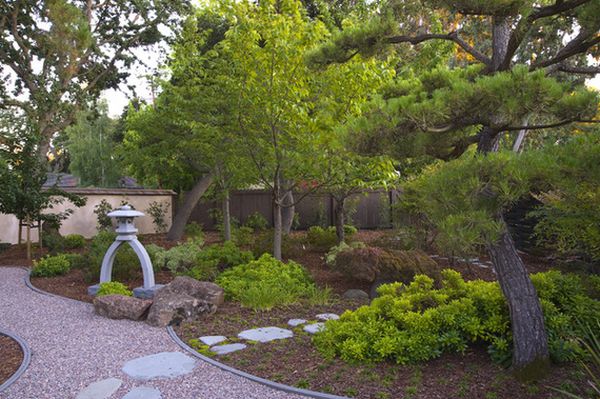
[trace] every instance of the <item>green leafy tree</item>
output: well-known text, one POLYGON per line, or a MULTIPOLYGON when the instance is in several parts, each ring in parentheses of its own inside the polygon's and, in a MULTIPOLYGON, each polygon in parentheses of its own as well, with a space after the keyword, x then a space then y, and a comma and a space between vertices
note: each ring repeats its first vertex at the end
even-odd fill
MULTIPOLYGON (((455 68, 441 68, 412 77, 407 75, 382 95, 369 120, 363 124, 372 135, 360 139, 357 144, 365 150, 380 152, 382 148, 395 148, 400 153, 408 148, 414 149, 435 150, 437 157, 451 159, 463 153, 473 143, 483 155, 498 149, 500 138, 508 132, 556 127, 579 121, 592 121, 597 108, 598 95, 577 85, 582 76, 593 76, 600 71, 600 67, 590 62, 599 51, 600 2, 580 0, 537 3, 523 0, 482 2, 477 0, 453 1, 442 0, 422 3, 431 7, 431 12, 424 14, 422 9, 414 8, 419 2, 391 2, 382 14, 360 29, 343 32, 313 55, 313 61, 318 63, 347 60, 360 53, 373 54, 391 44, 420 47, 430 42, 443 42, 451 44, 470 57, 470 62, 456 64, 455 68)), ((500 284, 510 306, 514 348, 513 367, 522 377, 542 373, 548 360, 548 347, 541 307, 534 288, 508 231, 501 211, 512 196, 503 197, 506 184, 491 188, 489 196, 499 201, 498 212, 487 211, 474 220, 475 224, 484 221, 491 230, 478 230, 479 238, 493 261, 500 284)), ((448 180, 436 179, 437 191, 465 189, 451 197, 466 206, 460 196, 468 197, 472 187, 458 182, 451 188, 448 180)), ((476 169, 472 172, 465 168, 459 172, 469 176, 481 170, 479 164, 465 163, 476 169)), ((477 174, 478 181, 486 182, 494 176, 477 174)), ((448 202, 439 206, 454 210, 460 207, 448 202)), ((490 173, 500 173, 493 167, 490 173)))
POLYGON ((109 187, 116 187, 121 174, 119 162, 115 155, 115 150, 117 143, 115 139, 115 132, 116 122, 107 115, 107 104, 102 102, 96 110, 79 111, 75 124, 67 128, 65 132, 67 136, 66 147, 70 158, 69 170, 80 178, 82 186, 109 187))
POLYGON ((27 115, 40 142, 38 149, 41 158, 45 159, 53 135, 73 123, 77 111, 88 99, 97 97, 102 90, 116 87, 128 75, 125 71, 135 60, 134 50, 157 43, 164 38, 162 27, 174 27, 179 15, 187 10, 189 3, 185 0, 166 1, 160 0, 124 1, 44 0, 26 1, 16 1, 0 2, 0 63, 4 66, 0 83, 0 107, 17 107, 27 115))

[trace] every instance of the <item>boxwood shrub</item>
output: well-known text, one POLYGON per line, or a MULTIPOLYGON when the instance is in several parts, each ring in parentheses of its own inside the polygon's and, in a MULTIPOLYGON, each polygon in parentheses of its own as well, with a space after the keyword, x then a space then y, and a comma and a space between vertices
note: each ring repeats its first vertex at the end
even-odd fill
POLYGON ((70 269, 70 264, 68 258, 63 254, 53 256, 47 256, 43 258, 38 261, 34 261, 31 276, 36 277, 50 277, 62 275, 66 274, 70 269))

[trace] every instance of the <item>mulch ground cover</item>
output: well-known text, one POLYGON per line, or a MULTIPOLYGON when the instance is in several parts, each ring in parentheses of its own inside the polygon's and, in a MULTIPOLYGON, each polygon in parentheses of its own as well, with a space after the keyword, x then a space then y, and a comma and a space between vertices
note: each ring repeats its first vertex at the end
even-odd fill
MULTIPOLYGON (((226 356, 217 357, 219 361, 258 376, 297 387, 359 398, 389 399, 402 398, 481 398, 485 399, 506 398, 557 399, 562 396, 548 387, 557 387, 575 392, 585 385, 584 376, 575 365, 554 366, 546 379, 538 383, 526 385, 519 383, 507 370, 491 361, 485 349, 477 346, 470 348, 463 354, 447 354, 438 359, 417 365, 403 366, 390 363, 359 365, 347 363, 339 359, 325 360, 311 342, 311 336, 299 327, 294 329, 295 335, 292 339, 252 344, 245 349, 226 356)), ((226 303, 214 314, 196 322, 183 323, 175 329, 184 341, 206 335, 224 335, 234 340, 238 333, 245 329, 272 326, 288 328, 287 321, 293 317, 314 320, 316 314, 332 312, 339 314, 367 303, 342 299, 341 294, 354 287, 369 292, 369 284, 351 279, 325 266, 325 251, 314 250, 304 244, 297 244, 292 258, 307 268, 318 286, 331 288, 334 300, 329 306, 300 304, 258 313, 234 303, 226 303)), ((88 302, 92 299, 87 294, 88 283, 84 281, 82 271, 73 270, 64 276, 49 278, 31 278, 35 286, 53 293, 88 302)), ((492 268, 484 268, 463 262, 437 259, 439 265, 460 271, 466 279, 496 280, 492 268)), ((13 246, 3 254, 0 264, 26 265, 24 247, 13 246)), ((548 270, 548 262, 534 257, 522 255, 530 273, 548 270)), ((359 231, 355 239, 367 242, 375 242, 387 233, 379 231, 359 231)), ((176 244, 166 240, 164 235, 141 236, 143 244, 153 243, 168 248, 176 244)), ((157 283, 168 283, 173 277, 168 271, 156 274, 157 283)), ((220 239, 217 233, 207 232, 204 237, 207 244, 219 243, 220 239)), ((139 275, 126 283, 131 289, 142 284, 141 270, 139 275)), ((303 233, 292 233, 299 243, 303 233)))
POLYGON ((10 378, 19 368, 23 360, 23 354, 20 345, 10 337, 0 334, 0 385, 10 378))

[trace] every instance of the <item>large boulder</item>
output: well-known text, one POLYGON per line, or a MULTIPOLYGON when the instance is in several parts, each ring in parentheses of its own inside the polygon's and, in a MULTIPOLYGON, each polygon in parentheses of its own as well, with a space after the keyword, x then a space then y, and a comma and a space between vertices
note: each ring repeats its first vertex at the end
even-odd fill
POLYGON ((376 247, 366 247, 364 248, 352 248, 338 254, 335 261, 334 268, 353 278, 371 283, 377 280, 384 279, 394 281, 410 282, 416 274, 425 274, 437 280, 440 275, 440 269, 436 262, 429 257, 426 253, 418 250, 401 251, 397 250, 387 250, 376 247))
POLYGON ((144 319, 153 301, 140 299, 128 296, 118 295, 107 295, 94 298, 93 304, 96 313, 101 316, 113 319, 123 319, 140 320, 144 319))
POLYGON ((217 306, 223 304, 224 300, 224 290, 216 284, 210 282, 200 281, 190 277, 184 276, 177 276, 168 286, 171 291, 177 293, 184 293, 198 299, 209 302, 217 306))

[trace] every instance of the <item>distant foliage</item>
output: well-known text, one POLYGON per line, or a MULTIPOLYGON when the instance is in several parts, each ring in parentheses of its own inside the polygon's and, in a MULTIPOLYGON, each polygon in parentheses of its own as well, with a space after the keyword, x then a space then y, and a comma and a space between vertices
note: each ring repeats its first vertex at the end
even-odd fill
POLYGON ((262 214, 258 212, 254 212, 246 218, 246 220, 243 225, 253 229, 254 230, 263 230, 267 229, 268 225, 268 221, 266 219, 262 214))
POLYGON ((112 281, 110 282, 104 282, 99 285, 99 289, 96 296, 101 297, 99 296, 114 295, 133 296, 133 292, 126 286, 120 282, 112 281))
MULTIPOLYGON (((307 231, 307 242, 314 247, 320 249, 328 249, 337 244, 336 228, 332 226, 325 228, 318 226, 311 226, 307 231)), ((349 225, 345 225, 344 228, 346 239, 350 239, 358 230, 354 227, 349 225)))
POLYGON ((111 218, 107 216, 113 209, 111 204, 103 198, 98 205, 95 206, 93 211, 97 218, 97 224, 98 230, 108 230, 112 229, 112 222, 111 218))
POLYGON ((66 274, 70 269, 70 265, 69 261, 65 255, 57 255, 55 256, 47 256, 43 258, 38 261, 34 261, 33 266, 31 273, 31 276, 36 277, 52 277, 66 274))
POLYGON ((170 206, 166 203, 161 203, 157 201, 152 201, 146 211, 151 217, 157 233, 165 233, 167 230, 166 216, 170 206))
POLYGON ((313 291, 315 286, 306 270, 300 265, 292 261, 285 263, 277 260, 268 254, 264 254, 258 259, 247 264, 236 266, 224 272, 215 281, 224 288, 227 299, 238 301, 244 306, 259 310, 268 310, 275 307, 289 305, 297 302, 302 298, 308 298, 313 291))
POLYGON ((70 269, 75 269, 82 270, 88 267, 89 263, 89 256, 84 255, 75 253, 67 253, 65 254, 61 254, 66 257, 69 262, 70 266, 70 269))
POLYGON ((202 226, 196 222, 189 222, 185 227, 185 235, 190 238, 194 238, 203 239, 203 235, 202 226))
POLYGON ((242 247, 246 247, 250 246, 254 243, 255 239, 255 230, 248 226, 241 226, 238 228, 232 228, 232 239, 234 243, 238 246, 242 247))
MULTIPOLYGON (((464 281, 458 272, 451 270, 443 270, 441 288, 434 288, 434 280, 424 275, 417 275, 410 284, 396 283, 381 286, 378 290, 380 297, 374 299, 370 305, 343 314, 339 321, 328 321, 326 330, 315 335, 314 341, 320 351, 328 357, 339 356, 348 361, 357 362, 373 362, 392 361, 402 364, 424 361, 438 357, 447 352, 464 352, 470 343, 480 341, 489 345, 488 349, 493 360, 500 362, 510 362, 512 348, 510 322, 508 307, 497 282, 464 281)), ((553 361, 569 361, 582 356, 582 349, 576 339, 584 334, 575 320, 592 325, 597 322, 600 311, 600 302, 592 298, 598 294, 586 291, 579 276, 552 271, 531 276, 540 298, 548 332, 550 352, 553 361)))
POLYGON ((86 242, 85 237, 79 234, 69 234, 64 237, 64 245, 66 249, 70 249, 83 248, 86 244, 86 242))

